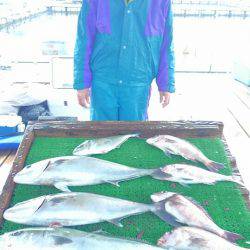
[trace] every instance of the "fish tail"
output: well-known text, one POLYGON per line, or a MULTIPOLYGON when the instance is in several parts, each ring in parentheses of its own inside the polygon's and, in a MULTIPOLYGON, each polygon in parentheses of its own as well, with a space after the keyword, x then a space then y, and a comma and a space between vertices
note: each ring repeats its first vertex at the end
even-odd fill
POLYGON ((154 169, 150 175, 153 178, 159 180, 167 180, 173 176, 169 174, 168 174, 165 168, 157 168, 159 169, 154 169))
POLYGON ((239 186, 244 187, 245 187, 244 183, 243 182, 240 177, 241 176, 232 176, 230 179, 230 181, 238 184, 239 186))
POLYGON ((167 199, 164 192, 160 192, 162 193, 158 193, 151 195, 151 199, 154 203, 151 208, 152 208, 151 211, 162 220, 166 222, 174 227, 178 227, 183 226, 174 216, 166 211, 165 206, 166 201, 167 203, 168 197, 167 199))
POLYGON ((230 231, 225 231, 223 235, 222 234, 223 238, 224 238, 230 241, 231 242, 236 242, 237 240, 244 239, 242 236, 236 233, 228 232, 230 231))
POLYGON ((239 178, 241 177, 235 176, 227 176, 230 177, 225 180, 236 183, 240 186, 242 187, 246 187, 245 186, 241 179, 239 178))
POLYGON ((212 172, 217 172, 221 169, 225 168, 224 164, 212 161, 210 161, 206 164, 205 164, 208 169, 212 172))

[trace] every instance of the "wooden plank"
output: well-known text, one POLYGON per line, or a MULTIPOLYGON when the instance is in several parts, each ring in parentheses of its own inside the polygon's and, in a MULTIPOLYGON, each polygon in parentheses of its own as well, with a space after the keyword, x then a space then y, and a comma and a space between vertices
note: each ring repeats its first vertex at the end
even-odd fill
POLYGON ((233 86, 234 92, 235 94, 244 105, 249 109, 250 109, 250 87, 248 87, 238 82, 236 82, 233 86))
POLYGON ((231 101, 228 105, 228 109, 229 111, 235 119, 247 136, 250 137, 250 111, 246 106, 239 102, 240 101, 235 98, 232 98, 232 103, 231 101))
POLYGON ((221 118, 224 124, 224 129, 223 131, 225 136, 228 142, 229 139, 240 137, 243 137, 248 138, 247 134, 245 132, 229 111, 230 110, 225 109, 224 113, 221 116, 221 118))
POLYGON ((4 162, 11 152, 11 150, 1 150, 0 153, 0 168, 4 162))
POLYGON ((191 137, 189 138, 206 137, 222 137, 223 124, 222 122, 208 121, 189 121, 161 122, 157 121, 145 122, 73 122, 63 122, 57 121, 55 122, 44 122, 30 123, 31 126, 33 123, 35 136, 62 137, 99 137, 110 136, 119 134, 138 133, 141 138, 146 138, 157 135, 162 134, 168 134, 179 137, 184 138, 191 137))
POLYGON ((5 161, 3 161, 1 166, 5 167, 3 166, 8 165, 12 160, 12 164, 13 162, 17 151, 15 150, 8 150, 8 152, 7 150, 8 154, 6 154, 5 161))
MULTIPOLYGON (((225 98, 225 103, 228 110, 244 132, 249 138, 250 136, 250 110, 248 106, 235 92, 238 88, 238 92, 240 88, 242 93, 243 89, 242 91, 242 86, 234 84, 232 84, 231 87, 231 93, 226 97, 225 98)), ((244 88, 244 92, 246 93, 247 89, 244 88)))
POLYGON ((15 159, 16 153, 18 151, 14 150, 11 150, 10 153, 6 159, 3 165, 3 166, 8 165, 13 165, 13 163, 15 159))
POLYGON ((1 177, 0 182, 0 195, 2 192, 2 190, 5 183, 11 170, 11 166, 12 167, 16 152, 16 150, 8 150, 9 154, 7 155, 6 156, 5 160, 1 163, 0 174, 1 177))
POLYGON ((2 193, 0 197, 0 226, 2 225, 3 221, 3 214, 5 210, 9 205, 14 190, 15 184, 13 180, 13 178, 17 172, 19 172, 23 167, 27 156, 31 146, 34 139, 33 127, 32 126, 28 126, 26 130, 21 144, 20 145, 14 160, 12 168, 9 174, 5 184, 3 188, 2 193))

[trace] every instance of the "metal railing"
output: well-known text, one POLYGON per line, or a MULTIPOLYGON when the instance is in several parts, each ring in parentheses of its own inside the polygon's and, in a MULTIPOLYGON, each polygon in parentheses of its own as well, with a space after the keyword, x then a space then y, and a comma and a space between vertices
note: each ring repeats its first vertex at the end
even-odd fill
MULTIPOLYGON (((201 18, 210 17, 215 18, 219 17, 230 18, 244 18, 242 19, 250 18, 250 6, 246 6, 242 7, 239 5, 232 6, 226 5, 227 1, 224 1, 224 5, 221 1, 215 0, 173 0, 173 8, 174 16, 179 17, 194 17, 201 18)), ((59 13, 63 15, 76 15, 80 12, 81 4, 59 4, 53 4, 43 7, 45 8, 33 9, 34 10, 28 9, 20 13, 13 13, 6 16, 0 17, 0 31, 3 29, 7 29, 10 27, 14 27, 18 25, 27 21, 31 21, 32 19, 44 14, 50 14, 50 15, 59 13)))
POLYGON ((174 16, 179 17, 197 17, 202 18, 207 17, 218 18, 222 17, 229 18, 241 18, 245 19, 250 17, 250 10, 230 10, 214 9, 209 10, 205 9, 197 9, 177 8, 179 9, 174 9, 174 16))
POLYGON ((4 29, 8 29, 7 30, 11 27, 14 27, 18 25, 27 22, 25 21, 30 21, 35 18, 46 13, 47 12, 46 8, 41 8, 43 9, 31 10, 26 10, 25 12, 19 13, 12 13, 3 17, 0 18, 0 31, 4 29))

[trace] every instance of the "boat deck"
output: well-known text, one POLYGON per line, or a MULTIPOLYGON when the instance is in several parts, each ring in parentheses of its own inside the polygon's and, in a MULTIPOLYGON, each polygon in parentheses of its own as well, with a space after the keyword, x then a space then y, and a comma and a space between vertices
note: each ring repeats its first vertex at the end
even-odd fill
POLYGON ((0 182, 0 194, 1 194, 3 186, 11 168, 16 154, 16 150, 1 150, 0 153, 0 177, 1 175, 0 182))

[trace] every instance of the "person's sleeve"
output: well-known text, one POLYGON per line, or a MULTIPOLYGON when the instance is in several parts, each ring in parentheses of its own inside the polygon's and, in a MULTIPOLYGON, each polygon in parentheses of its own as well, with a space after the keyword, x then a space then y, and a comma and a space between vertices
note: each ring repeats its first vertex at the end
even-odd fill
POLYGON ((78 20, 76 39, 74 53, 74 83, 73 87, 77 90, 81 90, 86 88, 90 88, 92 83, 92 74, 90 66, 90 60, 93 49, 96 31, 96 10, 94 5, 92 1, 83 0, 82 8, 79 15, 78 20))
POLYGON ((160 53, 160 57, 159 68, 156 79, 156 82, 158 86, 159 91, 167 92, 171 92, 171 93, 175 92, 175 57, 174 53, 173 34, 173 17, 171 0, 168 0, 167 9, 167 16, 166 20, 164 33, 162 45, 160 53))

